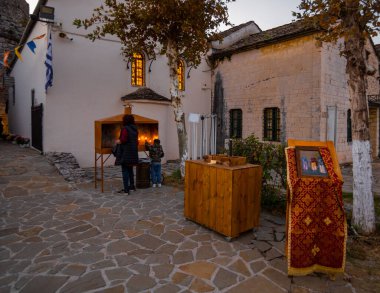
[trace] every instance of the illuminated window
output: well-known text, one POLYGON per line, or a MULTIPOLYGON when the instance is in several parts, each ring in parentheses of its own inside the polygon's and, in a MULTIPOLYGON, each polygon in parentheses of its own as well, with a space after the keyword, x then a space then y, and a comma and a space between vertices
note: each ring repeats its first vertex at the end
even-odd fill
POLYGON ((133 56, 131 65, 131 82, 132 86, 143 86, 144 84, 145 70, 145 62, 144 55, 139 53, 133 53, 133 56))
POLYGON ((352 124, 351 115, 351 111, 350 108, 347 112, 347 142, 352 142, 352 124))
POLYGON ((184 62, 181 60, 179 60, 177 69, 178 85, 178 90, 183 91, 185 90, 185 73, 184 62))
POLYGON ((230 112, 230 138, 242 138, 242 110, 240 109, 231 109, 230 112))
POLYGON ((265 108, 264 111, 264 131, 263 140, 268 141, 280 141, 280 112, 279 108, 265 108))

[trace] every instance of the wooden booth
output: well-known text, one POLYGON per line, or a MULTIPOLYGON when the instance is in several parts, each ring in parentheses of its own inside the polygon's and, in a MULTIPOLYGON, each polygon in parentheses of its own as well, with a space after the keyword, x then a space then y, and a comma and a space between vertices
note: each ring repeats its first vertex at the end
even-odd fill
POLYGON ((240 157, 212 156, 203 160, 186 161, 185 190, 184 215, 188 219, 205 226, 223 235, 227 236, 227 240, 237 236, 241 233, 249 230, 259 225, 260 207, 262 176, 262 167, 258 165, 246 164, 245 158, 240 157))
POLYGON ((329 141, 303 141, 288 139, 288 146, 285 150, 287 165, 287 204, 286 227, 286 243, 285 248, 288 264, 288 275, 305 275, 315 272, 321 272, 331 275, 344 272, 346 254, 347 226, 342 195, 343 178, 340 169, 333 142, 329 141))
MULTIPOLYGON (((126 107, 124 113, 114 116, 101 119, 95 121, 95 171, 95 188, 97 188, 97 164, 100 159, 100 173, 101 191, 104 192, 104 164, 112 154, 112 148, 119 136, 122 128, 122 119, 125 114, 131 114, 131 107, 126 107)), ((134 114, 132 114, 135 118, 135 122, 138 128, 139 134, 138 138, 139 142, 138 151, 145 151, 145 141, 152 143, 155 138, 158 138, 158 121, 134 114)))

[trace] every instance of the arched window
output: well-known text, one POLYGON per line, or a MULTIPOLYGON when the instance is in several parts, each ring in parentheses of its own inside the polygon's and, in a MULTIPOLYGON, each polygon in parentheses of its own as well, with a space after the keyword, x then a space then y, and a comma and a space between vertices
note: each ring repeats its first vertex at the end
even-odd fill
POLYGON ((131 85, 134 86, 144 86, 145 82, 145 59, 143 54, 137 53, 133 53, 133 56, 131 64, 131 85))
POLYGON ((242 138, 242 110, 240 109, 231 109, 230 112, 230 138, 242 138))
POLYGON ((280 141, 280 135, 281 131, 280 126, 281 119, 280 114, 280 109, 276 107, 272 107, 274 108, 266 108, 264 109, 263 136, 263 140, 268 141, 280 141))
POLYGON ((352 124, 351 115, 351 111, 349 108, 347 111, 347 142, 352 142, 352 124))
POLYGON ((178 62, 177 69, 178 87, 178 90, 183 91, 185 90, 185 68, 183 60, 179 60, 178 62))

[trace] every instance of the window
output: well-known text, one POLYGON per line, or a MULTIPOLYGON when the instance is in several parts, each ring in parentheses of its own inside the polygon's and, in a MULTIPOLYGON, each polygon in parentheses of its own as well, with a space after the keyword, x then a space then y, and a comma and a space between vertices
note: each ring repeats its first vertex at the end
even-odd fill
POLYGON ((181 59, 180 61, 179 59, 177 69, 178 86, 178 90, 183 91, 185 90, 185 70, 184 63, 181 59))
POLYGON ((263 140, 270 141, 280 141, 280 112, 279 108, 265 108, 264 111, 264 131, 263 140))
POLYGON ((144 55, 139 53, 133 53, 133 56, 131 64, 131 85, 134 86, 143 86, 145 81, 144 82, 145 74, 145 62, 144 55))
POLYGON ((242 110, 240 109, 231 109, 230 112, 230 138, 242 138, 242 110))
POLYGON ((352 142, 352 124, 351 115, 351 111, 350 108, 347 112, 347 142, 352 142))

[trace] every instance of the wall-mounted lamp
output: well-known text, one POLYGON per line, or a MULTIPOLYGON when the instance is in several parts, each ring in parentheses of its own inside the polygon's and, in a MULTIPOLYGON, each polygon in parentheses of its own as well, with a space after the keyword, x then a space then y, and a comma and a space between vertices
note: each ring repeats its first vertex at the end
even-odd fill
POLYGON ((46 6, 42 6, 40 7, 39 16, 39 20, 41 21, 50 22, 54 22, 54 12, 55 8, 53 7, 46 6))
POLYGON ((61 31, 58 35, 60 38, 67 39, 71 41, 74 39, 69 37, 68 37, 66 33, 62 32, 61 31))
POLYGON ((38 16, 34 14, 32 14, 31 13, 30 18, 35 21, 39 21, 49 23, 54 23, 54 12, 55 8, 54 7, 44 6, 40 6, 40 8, 38 16))

